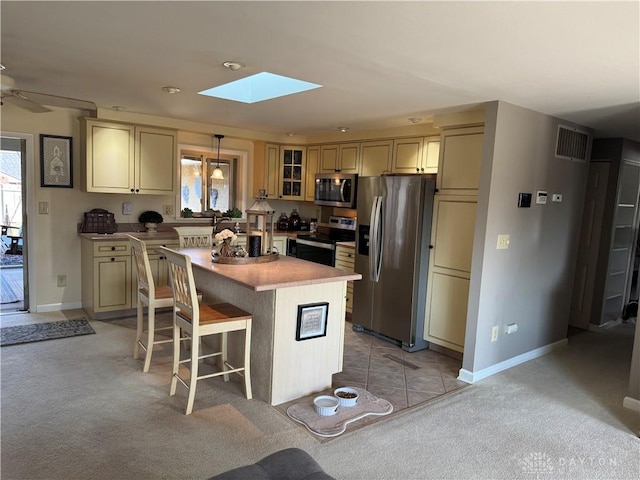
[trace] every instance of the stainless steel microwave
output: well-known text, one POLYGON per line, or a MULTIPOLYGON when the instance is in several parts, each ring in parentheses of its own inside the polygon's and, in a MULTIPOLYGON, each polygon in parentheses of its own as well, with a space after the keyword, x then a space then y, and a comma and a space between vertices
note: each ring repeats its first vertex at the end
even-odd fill
POLYGON ((315 184, 314 203, 317 205, 356 209, 357 181, 357 174, 334 173, 327 173, 325 174, 316 174, 315 179, 315 184))

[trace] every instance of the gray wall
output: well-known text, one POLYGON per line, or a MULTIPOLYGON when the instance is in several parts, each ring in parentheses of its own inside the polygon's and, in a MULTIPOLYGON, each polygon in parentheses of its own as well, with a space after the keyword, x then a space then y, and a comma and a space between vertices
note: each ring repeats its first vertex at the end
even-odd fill
POLYGON ((566 338, 578 241, 589 164, 553 158, 558 124, 572 125, 540 113, 498 101, 486 104, 485 142, 474 244, 463 369, 473 373, 566 338), (517 208, 518 192, 533 193, 531 208, 517 208), (495 249, 498 234, 510 234, 510 247, 504 251, 495 249), (543 189, 549 193, 546 205, 535 205, 535 192, 543 189), (507 336, 503 328, 510 323, 518 323, 518 332, 507 336), (494 324, 500 327, 498 342, 491 342, 491 331, 494 324), (562 193, 562 203, 550 202, 552 193, 562 193))

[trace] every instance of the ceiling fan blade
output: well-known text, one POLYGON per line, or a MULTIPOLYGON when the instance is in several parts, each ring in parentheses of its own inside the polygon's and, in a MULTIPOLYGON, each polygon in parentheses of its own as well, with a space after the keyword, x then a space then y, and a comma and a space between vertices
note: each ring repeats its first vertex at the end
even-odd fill
POLYGON ((51 111, 50 109, 44 106, 32 101, 26 97, 21 96, 18 92, 12 92, 12 94, 3 97, 3 101, 9 102, 34 113, 46 113, 51 111))
POLYGON ((38 104, 51 106, 84 110, 96 110, 97 108, 94 102, 73 98, 35 92, 21 90, 17 91, 14 91, 14 95, 18 95, 22 98, 25 98, 38 104))

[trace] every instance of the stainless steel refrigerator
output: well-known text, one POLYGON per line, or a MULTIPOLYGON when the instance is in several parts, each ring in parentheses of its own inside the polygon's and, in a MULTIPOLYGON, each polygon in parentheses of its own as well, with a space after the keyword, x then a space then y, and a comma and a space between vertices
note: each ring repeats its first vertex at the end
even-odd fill
POLYGON ((352 322, 355 329, 364 330, 401 344, 405 351, 414 351, 427 348, 429 344, 423 338, 433 205, 436 175, 384 175, 379 177, 359 177, 357 195, 357 224, 355 271, 362 274, 362 280, 354 282, 352 322))

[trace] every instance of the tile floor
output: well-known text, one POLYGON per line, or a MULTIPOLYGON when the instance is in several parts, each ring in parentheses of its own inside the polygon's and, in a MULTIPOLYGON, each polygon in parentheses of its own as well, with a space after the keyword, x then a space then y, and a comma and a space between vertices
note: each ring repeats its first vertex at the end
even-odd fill
POLYGON ((333 375, 333 386, 354 386, 363 388, 374 394, 387 400, 393 404, 395 412, 469 385, 457 379, 458 374, 462 361, 431 350, 425 350, 409 353, 392 343, 387 342, 367 333, 352 331, 351 323, 347 322, 345 330, 345 342, 343 372, 333 375))

